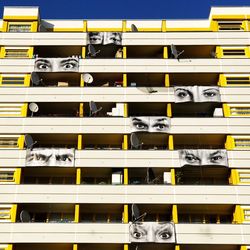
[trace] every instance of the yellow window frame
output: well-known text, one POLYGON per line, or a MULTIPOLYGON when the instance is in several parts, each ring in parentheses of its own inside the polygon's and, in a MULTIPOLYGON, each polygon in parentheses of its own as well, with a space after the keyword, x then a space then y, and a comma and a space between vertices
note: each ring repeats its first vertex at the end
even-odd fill
POLYGON ((6 214, 3 219, 0 219, 0 223, 9 222, 15 222, 16 217, 17 205, 13 204, 10 204, 6 205, 0 205, 0 214, 6 214), (2 213, 1 211, 2 209, 2 213))
POLYGON ((12 175, 12 177, 13 175, 12 180, 3 180, 5 179, 1 180, 0 178, 0 183, 3 184, 20 184, 21 170, 21 168, 0 168, 0 176, 2 172, 10 172, 14 173, 12 175))
POLYGON ((250 105, 248 104, 240 104, 236 103, 236 104, 231 103, 229 104, 223 104, 223 109, 225 118, 226 117, 250 117, 250 105), (244 115, 244 110, 247 113, 245 114, 244 115), (238 114, 236 113, 237 111, 238 113, 238 114), (237 110, 238 108, 238 112, 237 110), (237 114, 234 114, 235 113, 237 114))
POLYGON ((230 17, 224 18, 226 17, 221 16, 221 18, 215 19, 214 18, 211 22, 211 30, 213 31, 224 32, 228 31, 233 32, 248 31, 248 21, 243 19, 239 19, 229 18, 230 17), (219 22, 225 22, 225 24, 228 23, 239 22, 241 21, 242 23, 240 27, 242 28, 239 30, 220 30, 220 27, 219 22))
POLYGON ((33 47, 1 47, 0 56, 0 58, 6 58, 6 52, 8 49, 13 50, 17 50, 18 53, 18 50, 27 50, 27 57, 8 57, 8 59, 28 59, 33 57, 33 53, 34 49, 33 47))
MULTIPOLYGON (((12 87, 26 87, 30 86, 30 78, 31 78, 30 74, 0 74, 0 86, 9 87, 9 86, 12 87), (4 78, 14 78, 12 79, 16 78, 19 79, 17 78, 22 78, 23 76, 23 80, 24 78, 23 84, 4 84, 3 81, 4 78)), ((16 80, 12 80, 13 82, 16 80)), ((17 79, 16 81, 18 81, 17 79)))
MULTIPOLYGON (((33 32, 37 32, 38 25, 38 21, 29 21, 31 22, 23 21, 24 22, 20 21, 7 21, 5 26, 6 26, 5 30, 3 31, 8 32, 9 32, 9 29, 10 25, 30 25, 30 30, 29 32, 33 32)), ((24 33, 28 33, 28 32, 24 32, 24 33)), ((20 33, 22 33, 21 31, 20 33)))
POLYGON ((5 114, 1 114, 1 111, 0 113, 0 117, 26 117, 27 115, 28 104, 26 103, 0 103, 0 111, 1 109, 1 108, 5 109, 4 105, 7 105, 6 110, 4 110, 5 114), (20 111, 20 113, 18 114, 12 114, 11 111, 12 106, 14 108, 16 108, 16 112, 20 111), (8 115, 8 108, 10 112, 8 115))
MULTIPOLYGON (((23 149, 24 145, 24 136, 22 135, 0 135, 0 141, 3 140, 5 139, 3 138, 9 138, 10 142, 11 141, 17 142, 12 146, 8 147, 6 146, 1 147, 1 143, 0 145, 0 149, 23 149)), ((8 145, 12 145, 13 144, 10 144, 8 145)))
POLYGON ((232 46, 217 46, 216 49, 216 57, 219 58, 250 58, 250 50, 248 46, 245 47, 241 46, 234 46, 236 47, 232 46), (244 50, 244 55, 224 55, 224 50, 244 50))
POLYGON ((248 74, 220 74, 219 77, 218 86, 226 87, 227 86, 248 86, 248 84, 250 85, 250 80, 250 75, 248 74), (228 83, 228 78, 232 78, 231 81, 240 82, 245 82, 245 83, 240 84, 236 83, 228 83), (249 83, 246 83, 247 82, 249 82, 249 83))

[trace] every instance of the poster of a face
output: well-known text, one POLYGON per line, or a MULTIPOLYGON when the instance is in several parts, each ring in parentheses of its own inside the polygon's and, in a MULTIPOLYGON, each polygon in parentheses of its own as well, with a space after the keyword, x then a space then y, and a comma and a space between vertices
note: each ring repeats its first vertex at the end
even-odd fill
POLYGON ((58 167, 56 166, 63 167, 73 167, 74 165, 74 149, 56 148, 35 148, 35 149, 27 151, 26 158, 26 166, 34 166, 36 167, 49 166, 58 167))
POLYGON ((65 58, 36 58, 35 62, 34 71, 39 72, 79 72, 79 61, 78 57, 69 57, 65 58))
POLYGON ((122 33, 120 32, 89 32, 88 35, 88 44, 92 44, 95 45, 100 44, 104 45, 109 44, 121 45, 122 43, 122 33))
POLYGON ((219 88, 216 86, 179 86, 174 88, 175 101, 176 103, 189 102, 221 102, 219 88))
POLYGON ((130 117, 130 119, 131 133, 136 132, 141 132, 160 133, 168 133, 170 129, 170 120, 169 118, 164 116, 159 116, 145 117, 141 116, 143 117, 130 117))
POLYGON ((130 242, 146 242, 165 243, 175 243, 175 239, 174 224, 169 222, 135 222, 137 223, 132 223, 130 224, 129 233, 130 242))
POLYGON ((191 149, 188 149, 184 150, 179 150, 179 154, 180 164, 181 166, 190 165, 194 166, 209 165, 215 165, 228 167, 228 162, 226 150, 222 149, 199 149, 195 150, 191 149))

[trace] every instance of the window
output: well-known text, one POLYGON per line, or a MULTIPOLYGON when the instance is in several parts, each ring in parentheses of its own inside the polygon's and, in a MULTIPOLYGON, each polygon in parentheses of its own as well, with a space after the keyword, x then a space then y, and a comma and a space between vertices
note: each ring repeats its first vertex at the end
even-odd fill
POLYGON ((9 168, 11 169, 5 168, 0 168, 0 183, 3 184, 11 184, 15 183, 15 169, 9 168))
POLYGON ((223 55, 226 56, 245 56, 246 54, 244 49, 223 49, 223 55))
POLYGON ((231 116, 250 116, 250 107, 230 107, 230 110, 231 116))
POLYGON ((6 49, 5 52, 5 58, 29 58, 29 56, 28 49, 6 49))
POLYGON ((249 85, 250 83, 250 77, 248 76, 230 76, 226 77, 226 83, 229 85, 249 85))
POLYGON ((243 21, 242 20, 238 21, 232 20, 228 20, 226 21, 218 21, 218 30, 221 31, 240 31, 244 30, 243 23, 243 21))
POLYGON ((239 180, 240 184, 250 184, 250 171, 248 170, 242 170, 238 172, 239 180))
POLYGON ((25 111, 26 105, 22 103, 0 103, 0 117, 20 117, 25 116, 25 111))
POLYGON ((8 86, 18 87, 29 86, 30 82, 30 75, 26 74, 2 74, 0 77, 0 86, 5 86, 10 87, 8 86))
POLYGON ((11 222, 11 210, 12 206, 10 205, 0 205, 0 223, 3 222, 11 222))
POLYGON ((0 149, 11 149, 11 148, 15 149, 19 147, 19 142, 21 138, 20 135, 0 135, 0 149))
POLYGON ((8 26, 8 32, 31 32, 31 29, 32 25, 27 23, 22 23, 24 24, 18 23, 10 23, 8 26))
POLYGON ((249 139, 247 138, 243 139, 245 138, 239 139, 241 138, 237 138, 236 140, 235 138, 235 147, 238 148, 250 148, 250 137, 249 139))
POLYGON ((4 58, 32 58, 33 54, 33 47, 2 47, 1 50, 1 57, 4 58))

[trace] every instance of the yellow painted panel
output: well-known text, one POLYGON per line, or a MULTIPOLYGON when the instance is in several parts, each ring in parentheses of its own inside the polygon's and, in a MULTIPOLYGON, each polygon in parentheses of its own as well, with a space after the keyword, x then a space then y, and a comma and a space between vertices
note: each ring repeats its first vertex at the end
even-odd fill
POLYGON ((174 223, 178 223, 178 216, 177 205, 172 205, 172 219, 174 223))
POLYGON ((122 22, 122 32, 126 32, 126 27, 127 23, 126 22, 128 21, 124 20, 122 22))
POLYGON ((128 223, 129 222, 128 213, 128 206, 126 203, 124 206, 123 219, 123 223, 128 223))
POLYGON ((170 85, 170 83, 169 74, 165 74, 165 87, 169 87, 170 85))
POLYGON ((14 175, 15 183, 16 184, 20 184, 21 180, 21 168, 17 168, 15 171, 14 175))
POLYGON ((77 168, 76 171, 76 183, 77 185, 81 184, 81 168, 77 168))
POLYGON ((75 211, 74 222, 77 223, 79 222, 79 216, 80 210, 80 206, 81 205, 77 204, 75 206, 75 211))
POLYGON ((167 106, 167 117, 172 117, 172 110, 171 103, 168 103, 167 106))
POLYGON ((123 46, 123 59, 126 59, 127 57, 127 47, 125 46, 123 46))
POLYGON ((230 150, 234 149, 235 147, 235 142, 233 137, 229 135, 228 135, 226 139, 225 148, 225 149, 230 150))
POLYGON ((169 151, 170 150, 174 150, 174 142, 173 135, 169 135, 168 142, 169 151))
POLYGON ((175 169, 171 169, 171 183, 172 185, 176 185, 175 176, 175 169))
POLYGON ((18 145, 19 149, 23 149, 24 147, 24 135, 21 135, 18 139, 18 145))
POLYGON ((13 206, 12 204, 11 213, 11 222, 16 222, 16 216, 17 210, 17 206, 15 203, 13 206))
POLYGON ((163 58, 166 59, 168 58, 168 49, 169 48, 165 47, 163 49, 163 58))
POLYGON ((223 102, 222 108, 223 106, 223 111, 224 117, 230 117, 231 115, 230 108, 228 104, 224 103, 223 102))
POLYGON ((78 250, 78 244, 73 244, 73 250, 78 250))
POLYGON ((77 146, 78 150, 80 150, 82 149, 82 135, 78 135, 78 148, 77 146))
POLYGON ((235 211, 233 215, 233 222, 237 224, 241 224, 244 220, 244 215, 243 210, 240 205, 236 205, 235 207, 235 211))
POLYGON ((161 30, 162 32, 166 32, 167 30, 166 20, 162 20, 162 26, 161 30))
POLYGON ((83 32, 87 32, 87 20, 84 20, 83 23, 83 32))
POLYGON ((123 74, 123 87, 127 87, 127 74, 123 74))

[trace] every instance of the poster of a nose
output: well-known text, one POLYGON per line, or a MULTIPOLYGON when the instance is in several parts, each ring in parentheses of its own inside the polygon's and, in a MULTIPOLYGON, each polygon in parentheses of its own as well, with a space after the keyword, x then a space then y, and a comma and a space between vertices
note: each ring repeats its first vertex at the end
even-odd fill
POLYGON ((179 87, 174 87, 175 103, 192 102, 219 102, 221 101, 219 89, 217 86, 177 86, 179 87))
POLYGON ((175 243, 175 233, 174 224, 170 222, 137 222, 135 223, 130 223, 129 234, 130 243, 131 242, 146 242, 165 243, 175 243))

